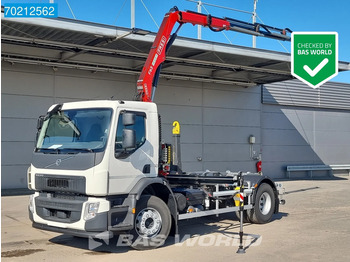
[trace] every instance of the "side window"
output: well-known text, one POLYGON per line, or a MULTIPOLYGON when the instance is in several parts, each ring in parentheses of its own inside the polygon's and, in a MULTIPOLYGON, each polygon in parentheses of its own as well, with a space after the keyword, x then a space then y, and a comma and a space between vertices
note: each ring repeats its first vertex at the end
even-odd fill
POLYGON ((134 123, 132 124, 125 125, 123 120, 123 116, 125 112, 122 112, 119 116, 118 120, 116 137, 115 142, 115 154, 117 158, 124 158, 128 156, 134 152, 145 143, 146 139, 146 133, 145 122, 146 114, 142 112, 132 112, 128 111, 128 113, 131 113, 135 115, 134 119, 134 123), (124 148, 123 142, 123 138, 124 130, 133 130, 135 137, 135 147, 131 148, 124 148))

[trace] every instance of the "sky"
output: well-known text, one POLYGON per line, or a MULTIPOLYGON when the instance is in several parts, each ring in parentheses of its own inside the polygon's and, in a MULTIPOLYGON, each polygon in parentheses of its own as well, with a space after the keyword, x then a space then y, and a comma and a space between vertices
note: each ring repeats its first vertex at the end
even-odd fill
MULTIPOLYGON (((293 31, 325 31, 338 32, 339 42, 339 61, 350 62, 350 22, 349 18, 350 0, 257 0, 257 22, 279 28, 289 28, 293 31)), ((130 28, 131 24, 130 5, 131 0, 54 0, 58 5, 58 16, 62 17, 98 23, 130 28)), ((135 0, 136 16, 135 27, 157 32, 164 16, 173 6, 177 6, 180 10, 197 10, 197 4, 187 0, 135 0)), ((254 0, 203 0, 202 14, 209 12, 212 16, 222 17, 228 17, 252 23, 252 15, 245 13, 214 7, 207 4, 213 4, 229 8, 252 12, 254 0)), ((215 33, 203 27, 202 32, 202 39, 206 40, 251 47, 252 43, 252 36, 234 32, 215 33)), ((257 37, 257 48, 290 53, 290 42, 283 42, 265 38, 257 37)), ((187 24, 181 28, 179 35, 184 37, 197 38, 197 27, 187 24)), ((2 0, 2 5, 9 3, 48 3, 50 0, 2 0)), ((341 72, 331 81, 350 83, 350 72, 341 72)))

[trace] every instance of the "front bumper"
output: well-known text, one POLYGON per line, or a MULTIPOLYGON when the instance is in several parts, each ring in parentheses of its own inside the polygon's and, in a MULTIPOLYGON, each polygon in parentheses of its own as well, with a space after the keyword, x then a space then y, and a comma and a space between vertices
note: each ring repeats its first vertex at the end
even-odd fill
POLYGON ((82 230, 73 229, 67 228, 63 228, 51 226, 44 224, 33 222, 32 226, 35 228, 42 230, 50 231, 65 234, 79 237, 90 238, 104 239, 108 239, 112 238, 114 234, 110 231, 94 232, 90 232, 82 230))
POLYGON ((131 230, 133 227, 134 213, 133 211, 136 204, 136 199, 134 195, 118 196, 105 198, 74 196, 70 195, 65 197, 63 196, 58 197, 50 193, 42 193, 36 192, 30 199, 30 203, 28 208, 30 220, 33 222, 33 227, 36 228, 66 234, 81 237, 105 238, 117 234, 131 230), (87 218, 89 207, 93 203, 98 203, 98 209, 91 218, 87 218))

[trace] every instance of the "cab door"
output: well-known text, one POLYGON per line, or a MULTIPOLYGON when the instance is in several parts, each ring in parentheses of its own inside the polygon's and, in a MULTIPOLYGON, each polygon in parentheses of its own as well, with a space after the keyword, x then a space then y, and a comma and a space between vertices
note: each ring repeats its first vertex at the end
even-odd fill
POLYGON ((146 112, 141 111, 125 110, 127 109, 119 111, 114 141, 114 154, 110 154, 109 169, 109 194, 117 194, 128 193, 138 181, 144 177, 153 177, 157 176, 158 160, 158 152, 154 150, 157 148, 153 144, 152 138, 149 126, 152 125, 152 116, 146 112))

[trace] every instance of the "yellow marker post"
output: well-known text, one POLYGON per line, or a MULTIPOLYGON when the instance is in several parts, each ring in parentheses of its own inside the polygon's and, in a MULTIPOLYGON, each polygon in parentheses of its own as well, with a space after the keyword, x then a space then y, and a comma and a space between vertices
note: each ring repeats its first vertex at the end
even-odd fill
POLYGON ((180 125, 178 121, 174 121, 173 123, 173 127, 172 131, 173 135, 173 165, 176 166, 176 170, 178 173, 182 173, 181 155, 180 140, 180 125))
POLYGON ((178 121, 174 121, 173 123, 173 127, 172 131, 173 135, 180 135, 180 125, 178 121))

